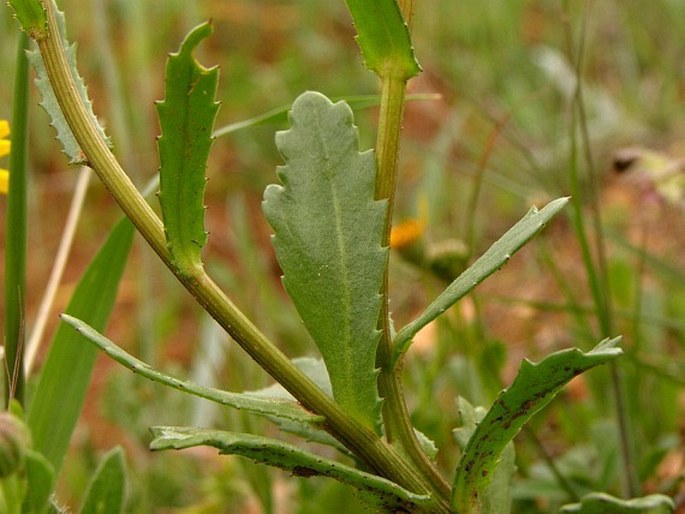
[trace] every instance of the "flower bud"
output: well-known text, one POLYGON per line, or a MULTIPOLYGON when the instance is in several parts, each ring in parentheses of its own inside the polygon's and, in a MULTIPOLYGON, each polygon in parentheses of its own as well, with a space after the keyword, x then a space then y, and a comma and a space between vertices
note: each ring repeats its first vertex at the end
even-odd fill
POLYGON ((21 468, 23 466, 26 450, 29 444, 30 438, 28 429, 22 421, 8 412, 2 412, 0 415, 0 478, 5 478, 21 468))

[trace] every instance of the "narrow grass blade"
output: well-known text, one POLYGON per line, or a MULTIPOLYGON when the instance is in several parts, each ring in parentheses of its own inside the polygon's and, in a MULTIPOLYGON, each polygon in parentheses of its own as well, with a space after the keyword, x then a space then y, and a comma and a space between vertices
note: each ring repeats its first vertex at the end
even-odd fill
POLYGON ((29 42, 28 36, 22 33, 18 41, 17 52, 17 66, 14 86, 13 105, 13 117, 11 131, 11 150, 9 164, 8 200, 7 204, 4 267, 4 294, 5 316, 4 337, 6 370, 5 389, 9 396, 15 396, 23 405, 24 399, 23 348, 25 340, 26 269, 28 224, 27 217, 28 145, 28 100, 29 96, 28 79, 29 75, 27 58, 25 52, 29 42))
MULTIPOLYGON (((29 59, 36 71, 36 84, 42 96, 41 105, 51 118, 51 125, 57 130, 57 138, 61 142, 64 152, 70 160, 70 164, 86 164, 86 158, 70 129, 54 93, 41 55, 37 49, 28 53, 29 59)), ((66 52, 67 61, 78 92, 86 107, 88 115, 104 140, 108 140, 92 109, 92 105, 88 97, 85 84, 77 69, 76 56, 76 45, 70 45, 67 39, 66 28, 64 13, 59 10, 53 0, 47 0, 53 3, 62 45, 66 52)))
POLYGON ((537 364, 524 360, 515 380, 510 387, 500 393, 490 409, 480 422, 469 440, 458 465, 453 487, 452 508, 461 514, 480 513, 480 503, 485 489, 490 481, 501 454, 506 446, 532 416, 548 404, 566 383, 576 376, 594 367, 608 362, 622 354, 621 349, 615 346, 621 338, 605 339, 587 354, 577 349, 563 350, 550 355, 537 364))
MULTIPOLYGON (((33 398, 28 407, 28 425, 31 430, 35 449, 45 455, 58 473, 83 404, 97 353, 95 348, 84 343, 84 338, 62 323, 55 334, 47 359, 43 366, 33 398)), ((114 304, 120 279, 131 247, 134 232, 133 227, 126 218, 117 224, 81 279, 66 310, 71 314, 87 321, 93 326, 102 330, 106 324, 114 304)))
POLYGON ((79 514, 122 514, 124 506, 126 481, 126 469, 123 451, 120 447, 116 447, 105 455, 97 468, 88 485, 84 501, 79 514))
POLYGON ((204 228, 204 193, 206 181, 205 173, 212 140, 211 134, 219 105, 215 100, 218 80, 218 67, 206 69, 196 61, 192 54, 195 47, 212 32, 212 25, 205 23, 192 30, 183 42, 178 53, 172 54, 167 61, 165 83, 165 100, 156 105, 163 135, 158 140, 160 160, 160 192, 159 196, 169 251, 179 269, 190 269, 201 266, 201 251, 207 240, 207 234, 204 228))
POLYGON ((134 372, 148 379, 187 393, 224 405, 264 415, 287 419, 303 423, 314 423, 322 421, 321 417, 309 413, 293 400, 282 399, 274 396, 259 396, 252 394, 233 393, 213 388, 206 387, 187 381, 180 380, 157 370, 129 354, 94 329, 75 317, 63 314, 62 319, 89 341, 93 343, 113 359, 134 372))
POLYGON ((580 503, 573 504, 562 507, 560 513, 595 514, 672 514, 675 510, 675 505, 672 499, 662 494, 655 494, 639 498, 627 500, 619 499, 604 493, 590 493, 582 498, 580 503))
POLYGON ((554 216, 567 204, 569 198, 560 198, 551 202, 542 209, 533 208, 517 223, 498 240, 471 266, 465 271, 440 294, 425 310, 419 317, 401 329, 394 338, 393 359, 393 365, 397 364, 401 356, 407 349, 411 343, 412 338, 424 327, 439 316, 455 303, 469 293, 480 283, 499 269, 522 247, 554 216))
POLYGON ((350 108, 343 102, 335 104, 319 93, 307 91, 294 102, 290 117, 292 127, 287 131, 277 133, 276 143, 287 164, 277 171, 283 185, 269 185, 264 193, 263 211, 274 230, 273 245, 284 275, 283 282, 299 313, 322 354, 331 380, 334 397, 349 413, 371 428, 377 427, 380 413, 375 364, 379 334, 377 326, 381 303, 379 293, 387 259, 387 251, 381 245, 386 203, 373 200, 375 165, 373 152, 358 152, 357 133, 350 108))
MULTIPOLYGON (((288 120, 288 112, 292 109, 292 104, 289 104, 275 108, 264 113, 244 120, 226 125, 214 131, 213 136, 215 138, 228 135, 243 129, 258 126, 278 124, 285 124, 288 120)), ((355 111, 377 106, 380 104, 380 95, 359 95, 357 96, 331 97, 332 102, 344 101, 355 111)), ((422 94, 410 94, 406 96, 406 101, 415 101, 438 100, 441 98, 441 94, 431 93, 424 93, 422 94)))
POLYGON ((210 446, 218 449, 221 454, 241 455, 258 462, 278 467, 289 471, 294 475, 303 477, 324 476, 332 478, 357 489, 364 494, 366 499, 377 505, 393 509, 404 509, 409 512, 415 511, 417 506, 427 501, 429 497, 414 494, 388 480, 356 469, 326 458, 305 451, 299 448, 283 442, 261 436, 190 427, 152 427, 154 439, 149 447, 153 450, 182 449, 199 446, 210 446))
POLYGON ((408 28, 397 4, 396 0, 345 0, 351 14, 358 34, 357 38, 367 67, 382 77, 390 75, 400 79, 407 80, 420 72, 420 67, 415 58, 408 28))

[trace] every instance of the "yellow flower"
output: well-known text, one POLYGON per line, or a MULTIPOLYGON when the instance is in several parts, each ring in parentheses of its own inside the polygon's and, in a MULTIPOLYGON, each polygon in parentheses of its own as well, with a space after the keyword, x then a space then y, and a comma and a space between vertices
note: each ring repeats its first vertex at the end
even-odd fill
MULTIPOLYGON (((6 137, 10 135, 9 123, 5 120, 0 120, 0 157, 8 155, 10 151, 10 141, 6 137)), ((0 168, 0 193, 6 194, 8 190, 8 182, 9 174, 8 170, 0 168)))
POLYGON ((398 249, 408 247, 419 240, 423 233, 426 225, 421 221, 413 219, 409 219, 392 227, 390 237, 390 247, 398 249))

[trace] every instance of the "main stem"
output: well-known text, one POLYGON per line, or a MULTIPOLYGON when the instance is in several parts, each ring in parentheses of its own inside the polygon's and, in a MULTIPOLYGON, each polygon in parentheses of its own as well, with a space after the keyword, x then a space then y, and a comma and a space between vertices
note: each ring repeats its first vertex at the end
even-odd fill
MULTIPOLYGON (((390 326, 388 287, 388 267, 387 264, 381 291, 382 303, 379 327, 382 333, 377 355, 377 362, 380 368, 379 388, 384 401, 383 411, 385 431, 388 441, 407 455, 424 476, 429 478, 435 493, 449 497, 450 489, 444 478, 429 459, 422 449, 414 431, 404 398, 399 368, 392 365, 392 340, 390 326)), ((376 200, 385 200, 388 202, 383 237, 383 247, 389 245, 397 177, 400 135, 404 108, 406 88, 406 80, 390 74, 382 78, 382 87, 377 147, 377 173, 375 195, 376 200)))
POLYGON ((206 310, 262 368, 281 384, 308 409, 325 417, 324 428, 339 440, 376 472, 414 492, 431 495, 431 504, 425 508, 430 512, 449 512, 448 494, 435 494, 433 485, 427 477, 418 472, 396 451, 346 413, 305 375, 252 324, 237 308, 203 270, 187 271, 178 268, 170 258, 161 221, 137 190, 99 134, 90 118, 73 81, 62 46, 57 39, 58 32, 51 2, 45 2, 49 21, 49 33, 36 38, 54 92, 64 115, 88 162, 148 243, 179 280, 206 310))

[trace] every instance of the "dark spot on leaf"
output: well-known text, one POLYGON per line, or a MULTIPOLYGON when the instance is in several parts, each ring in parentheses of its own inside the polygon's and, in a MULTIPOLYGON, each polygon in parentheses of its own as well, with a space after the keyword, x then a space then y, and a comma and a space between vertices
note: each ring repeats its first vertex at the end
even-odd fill
POLYGON ((318 474, 316 470, 309 468, 305 466, 295 466, 292 470, 292 475, 307 478, 314 476, 318 474))

